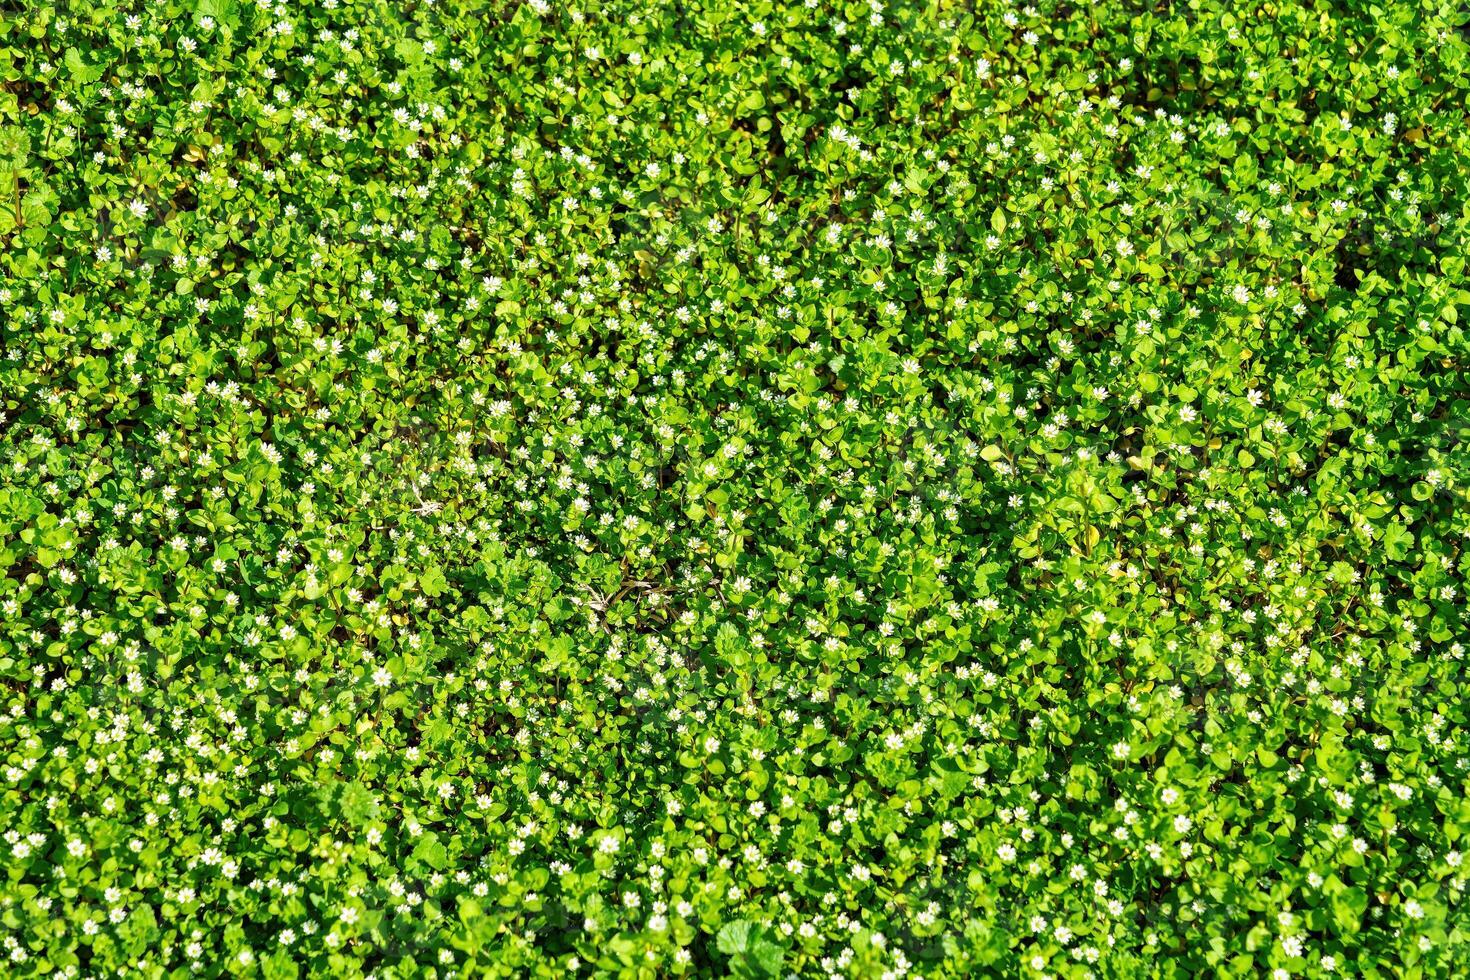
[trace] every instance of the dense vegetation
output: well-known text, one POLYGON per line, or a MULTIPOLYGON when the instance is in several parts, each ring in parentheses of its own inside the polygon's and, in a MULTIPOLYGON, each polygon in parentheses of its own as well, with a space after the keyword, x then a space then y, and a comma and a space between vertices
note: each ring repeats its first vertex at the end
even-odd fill
POLYGON ((104 0, 83 4, 6 2, 0 34, 0 947, 4 977, 986 977, 1455 977, 1470 960, 1462 837, 1470 828, 1465 582, 1470 567, 1470 346, 1465 335, 1470 14, 1452 1, 985 4, 732 0, 555 5, 444 0, 104 0))

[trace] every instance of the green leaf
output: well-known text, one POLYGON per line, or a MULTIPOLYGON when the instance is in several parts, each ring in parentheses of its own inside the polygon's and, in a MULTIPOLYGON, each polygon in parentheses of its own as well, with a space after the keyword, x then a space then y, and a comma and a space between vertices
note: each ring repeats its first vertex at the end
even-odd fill
POLYGON ((197 26, 201 26, 204 18, 211 18, 218 24, 227 28, 237 28, 240 24, 239 10, 237 0, 198 0, 195 7, 194 21, 197 26))
POLYGON ((77 48, 73 47, 66 50, 64 57, 64 62, 69 72, 76 81, 81 84, 88 84, 101 78, 106 72, 105 66, 87 64, 77 48))
POLYGON ((1414 543, 1414 536, 1400 521, 1393 521, 1385 528, 1382 538, 1382 545, 1384 553, 1390 560, 1395 562, 1404 560, 1407 556, 1414 543))
POLYGON ((737 920, 726 923, 719 931, 716 937, 716 947, 722 952, 732 956, 746 952, 749 947, 752 923, 745 920, 737 920))

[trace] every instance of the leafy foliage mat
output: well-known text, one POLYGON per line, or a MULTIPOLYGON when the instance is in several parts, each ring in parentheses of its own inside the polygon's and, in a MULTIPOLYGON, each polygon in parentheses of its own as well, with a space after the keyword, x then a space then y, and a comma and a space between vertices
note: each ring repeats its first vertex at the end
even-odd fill
POLYGON ((0 953, 4 977, 1044 977, 1453 977, 1468 963, 1465 619, 1470 351, 1464 330, 1470 32, 1464 5, 1441 1, 1140 3, 624 2, 101 0, 4 4, 0 24, 0 953))

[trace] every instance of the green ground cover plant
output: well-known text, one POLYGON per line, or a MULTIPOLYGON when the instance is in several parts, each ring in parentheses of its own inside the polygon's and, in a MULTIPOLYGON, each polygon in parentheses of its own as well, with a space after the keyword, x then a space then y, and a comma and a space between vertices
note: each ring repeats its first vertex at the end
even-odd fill
POLYGON ((310 977, 1413 978, 1465 976, 1470 699, 1465 665, 1470 409, 1466 235, 1470 222, 1470 12, 1449 0, 990 4, 735 0, 629 2, 13 0, 0 9, 0 976, 20 978, 310 977))

